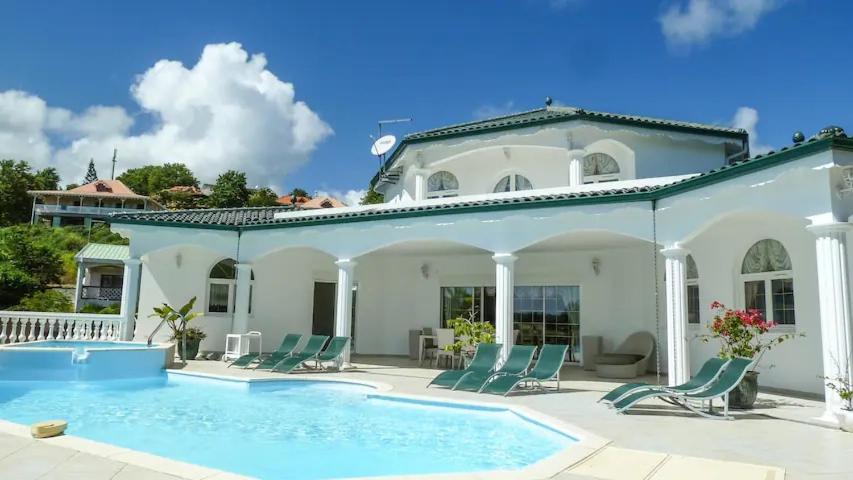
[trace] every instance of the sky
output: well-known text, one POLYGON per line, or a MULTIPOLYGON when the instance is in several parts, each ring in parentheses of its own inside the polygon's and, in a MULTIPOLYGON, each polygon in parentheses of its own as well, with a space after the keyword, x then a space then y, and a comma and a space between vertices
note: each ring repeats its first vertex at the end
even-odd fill
POLYGON ((0 158, 24 159, 37 168, 56 166, 64 183, 80 183, 91 157, 103 178, 108 176, 114 147, 118 149, 118 172, 144 164, 186 163, 203 182, 211 182, 226 169, 246 171, 250 186, 269 186, 282 193, 294 187, 336 195, 351 202, 358 198, 379 165, 369 150, 380 119, 413 118, 412 122, 390 126, 384 131, 398 135, 542 106, 547 95, 560 104, 590 109, 743 127, 750 131, 753 153, 789 145, 793 131, 802 130, 808 137, 830 123, 853 130, 853 64, 845 60, 853 47, 853 2, 822 0, 686 0, 322 1, 40 2, 3 0, 0 18, 0 158))

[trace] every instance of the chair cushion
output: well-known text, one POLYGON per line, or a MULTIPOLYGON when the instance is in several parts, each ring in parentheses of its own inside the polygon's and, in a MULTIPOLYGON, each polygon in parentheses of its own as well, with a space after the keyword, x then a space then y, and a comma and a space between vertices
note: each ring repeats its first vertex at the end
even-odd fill
POLYGON ((642 355, 628 354, 603 354, 595 356, 595 363, 605 365, 629 365, 634 364, 640 361, 644 358, 642 355))

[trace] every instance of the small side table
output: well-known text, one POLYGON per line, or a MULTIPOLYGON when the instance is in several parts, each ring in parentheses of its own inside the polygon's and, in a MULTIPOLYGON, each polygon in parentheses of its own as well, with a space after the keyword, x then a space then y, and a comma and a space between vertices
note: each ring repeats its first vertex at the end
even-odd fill
POLYGON ((595 357, 600 354, 602 346, 602 336, 595 336, 589 335, 581 337, 581 345, 583 368, 585 370, 596 370, 595 357))
POLYGON ((251 331, 244 334, 226 334, 225 352, 222 359, 226 361, 238 358, 243 355, 248 354, 251 350, 251 344, 253 340, 257 340, 257 350, 259 354, 262 353, 262 333, 257 331, 251 331))

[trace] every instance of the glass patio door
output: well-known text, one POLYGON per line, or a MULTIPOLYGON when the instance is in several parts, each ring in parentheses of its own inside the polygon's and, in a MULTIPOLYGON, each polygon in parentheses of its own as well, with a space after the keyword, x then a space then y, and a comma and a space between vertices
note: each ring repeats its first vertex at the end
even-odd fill
POLYGON ((580 299, 578 286, 516 286, 514 292, 514 329, 518 331, 516 343, 526 345, 560 344, 569 346, 567 360, 574 362, 579 361, 580 345, 579 333, 580 321, 580 299))

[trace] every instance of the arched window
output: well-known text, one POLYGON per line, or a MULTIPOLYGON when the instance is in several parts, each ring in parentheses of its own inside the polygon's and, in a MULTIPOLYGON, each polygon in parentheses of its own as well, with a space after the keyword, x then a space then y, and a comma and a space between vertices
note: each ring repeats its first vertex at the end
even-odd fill
MULTIPOLYGON (((208 278, 208 290, 207 313, 233 313, 237 273, 235 260, 229 258, 221 261, 214 265, 211 269, 208 278)), ((252 313, 252 302, 254 275, 252 270, 249 297, 249 313, 252 313)))
POLYGON ((691 254, 686 257, 686 274, 687 312, 688 324, 695 325, 700 324, 700 310, 699 285, 699 275, 697 266, 691 254))
POLYGON ((616 181, 619 181, 620 168, 618 163, 610 155, 603 153, 593 153, 584 157, 583 162, 583 180, 585 184, 616 181))
POLYGON ((528 190, 533 189, 532 183, 525 176, 518 174, 512 174, 504 177, 498 181, 494 188, 493 192, 495 193, 515 191, 528 190))
POLYGON ((458 190, 459 186, 458 181, 454 175, 447 171, 440 171, 433 174, 428 178, 427 185, 427 197, 431 198, 450 197, 458 195, 458 190))
POLYGON ((795 316, 793 274, 791 259, 786 249, 779 241, 771 239, 764 239, 751 246, 744 256, 741 267, 741 276, 744 294, 744 304, 746 308, 759 310, 763 315, 765 319, 779 325, 795 325, 795 316))

